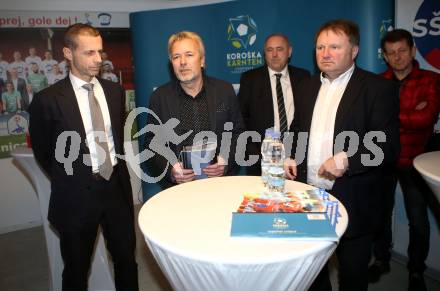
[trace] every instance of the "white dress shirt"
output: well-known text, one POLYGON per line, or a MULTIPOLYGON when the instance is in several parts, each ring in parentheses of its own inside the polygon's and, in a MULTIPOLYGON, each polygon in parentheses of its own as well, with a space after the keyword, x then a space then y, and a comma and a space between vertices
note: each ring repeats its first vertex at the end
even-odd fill
POLYGON ((279 132, 280 128, 279 115, 278 104, 276 86, 276 78, 275 74, 282 74, 280 81, 282 88, 285 107, 288 127, 289 128, 292 122, 294 115, 294 110, 293 93, 291 87, 290 79, 289 75, 288 66, 286 66, 281 72, 277 72, 268 67, 271 85, 274 113, 274 129, 279 132))
POLYGON ((328 159, 334 155, 333 150, 333 143, 334 129, 336 114, 339 104, 348 83, 354 70, 354 64, 351 68, 332 81, 328 80, 321 72, 321 87, 315 104, 310 131, 307 165, 307 183, 311 185, 329 190, 333 188, 334 180, 329 180, 318 175, 318 171, 321 165, 328 159))
MULTIPOLYGON (((88 91, 81 86, 88 83, 69 73, 69 77, 71 81, 76 97, 78 104, 86 135, 86 142, 89 148, 93 172, 98 172, 98 159, 96 145, 94 138, 94 134, 90 109, 88 99, 88 91)), ((94 94, 97 99, 101 109, 104 121, 105 131, 107 138, 111 160, 113 166, 117 164, 116 158, 110 118, 109 112, 104 92, 102 86, 96 78, 93 78, 91 82, 93 85, 94 94)))

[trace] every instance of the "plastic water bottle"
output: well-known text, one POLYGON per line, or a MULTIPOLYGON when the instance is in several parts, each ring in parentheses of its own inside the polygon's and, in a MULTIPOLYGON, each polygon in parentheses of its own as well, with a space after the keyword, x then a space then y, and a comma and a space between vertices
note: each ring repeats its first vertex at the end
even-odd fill
POLYGON ((285 152, 283 144, 280 139, 280 132, 274 132, 273 136, 273 140, 270 145, 269 149, 271 161, 268 171, 268 189, 271 194, 278 194, 284 192, 285 179, 284 170, 283 166, 285 157, 285 152))
POLYGON ((264 185, 267 186, 268 176, 268 172, 267 174, 271 161, 271 152, 269 151, 270 145, 272 142, 273 128, 267 128, 265 132, 265 136, 262 142, 261 147, 261 178, 264 185))

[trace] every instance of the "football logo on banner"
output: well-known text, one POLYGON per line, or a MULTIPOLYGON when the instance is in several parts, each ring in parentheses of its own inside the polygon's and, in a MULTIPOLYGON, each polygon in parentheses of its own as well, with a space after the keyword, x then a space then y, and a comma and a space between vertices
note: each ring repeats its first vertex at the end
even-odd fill
POLYGON ((240 16, 229 18, 228 21, 227 31, 228 35, 227 41, 230 43, 234 50, 226 54, 226 66, 230 69, 230 73, 239 74, 252 68, 263 64, 263 59, 260 51, 250 50, 250 49, 256 41, 257 37, 257 23, 248 15, 240 15, 240 16))
POLYGON ((255 43, 257 34, 257 26, 254 20, 248 15, 243 15, 233 18, 229 18, 228 33, 228 39, 235 48, 246 48, 253 45, 255 43))
POLYGON ((422 3, 417 12, 413 25, 413 30, 412 32, 416 46, 421 56, 432 66, 440 70, 440 1, 436 0, 424 0, 422 3))

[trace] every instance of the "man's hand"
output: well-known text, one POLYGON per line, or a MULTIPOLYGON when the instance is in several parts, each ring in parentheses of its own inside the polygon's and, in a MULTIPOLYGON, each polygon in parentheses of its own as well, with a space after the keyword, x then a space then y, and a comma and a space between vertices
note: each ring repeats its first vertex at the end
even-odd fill
POLYGON ((193 180, 194 180, 195 175, 193 170, 191 169, 184 169, 181 163, 178 163, 174 164, 171 170, 171 175, 173 180, 178 184, 189 182, 193 180))
POLYGON ((224 175, 226 164, 225 160, 220 156, 217 156, 217 162, 214 164, 209 165, 205 168, 202 171, 209 177, 219 177, 224 175))
POLYGON ((286 158, 284 162, 284 168, 285 174, 288 179, 293 180, 296 178, 297 174, 297 165, 295 160, 290 158, 286 158))
POLYGON ((341 152, 331 157, 324 162, 321 166, 318 171, 318 175, 322 177, 323 178, 330 180, 334 180, 337 178, 341 177, 345 173, 348 168, 348 160, 347 156, 345 152, 341 152))

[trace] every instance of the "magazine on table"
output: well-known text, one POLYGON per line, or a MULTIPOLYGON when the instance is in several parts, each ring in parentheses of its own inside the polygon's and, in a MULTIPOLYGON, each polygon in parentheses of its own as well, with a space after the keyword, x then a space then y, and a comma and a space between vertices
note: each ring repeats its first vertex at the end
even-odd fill
POLYGON ((236 212, 232 213, 231 237, 250 238, 254 237, 263 238, 275 238, 309 240, 324 240, 337 241, 338 239, 335 229, 337 223, 338 209, 337 201, 329 201, 329 197, 328 193, 321 189, 313 189, 311 190, 290 191, 275 196, 265 192, 259 193, 246 193, 236 212))

